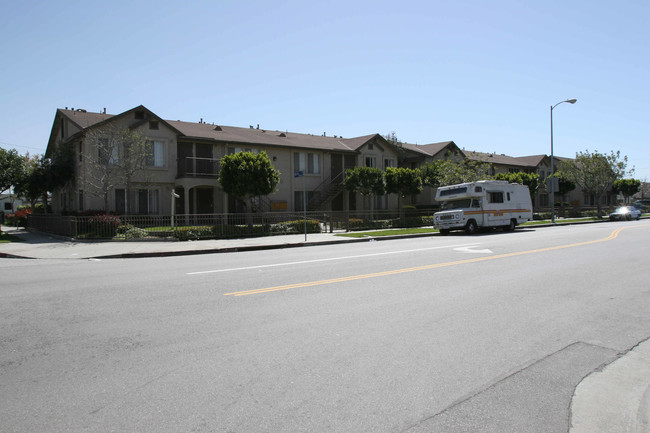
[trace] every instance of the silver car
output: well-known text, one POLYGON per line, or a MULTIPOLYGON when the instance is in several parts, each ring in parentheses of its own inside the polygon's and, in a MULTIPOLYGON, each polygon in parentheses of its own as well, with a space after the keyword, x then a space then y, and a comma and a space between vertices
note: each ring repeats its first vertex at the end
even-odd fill
POLYGON ((621 206, 613 212, 609 214, 610 221, 621 220, 630 220, 634 219, 639 220, 641 217, 642 212, 637 208, 633 206, 621 206))

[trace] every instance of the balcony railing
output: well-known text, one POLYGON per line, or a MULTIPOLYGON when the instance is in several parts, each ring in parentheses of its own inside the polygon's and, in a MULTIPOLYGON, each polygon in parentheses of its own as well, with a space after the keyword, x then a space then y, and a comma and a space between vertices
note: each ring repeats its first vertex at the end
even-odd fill
POLYGON ((177 177, 206 177, 215 178, 219 176, 220 163, 219 159, 195 157, 178 158, 178 170, 177 177))

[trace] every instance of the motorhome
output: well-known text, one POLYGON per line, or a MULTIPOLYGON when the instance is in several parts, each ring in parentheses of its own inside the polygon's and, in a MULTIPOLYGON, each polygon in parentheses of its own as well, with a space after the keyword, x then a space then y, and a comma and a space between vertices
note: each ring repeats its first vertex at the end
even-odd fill
POLYGON ((447 234, 452 230, 463 230, 470 234, 477 232, 481 228, 501 228, 505 231, 513 231, 517 225, 532 219, 532 205, 528 186, 501 181, 485 180, 454 185, 439 187, 436 193, 436 201, 441 202, 441 211, 434 213, 434 228, 439 230, 442 235, 447 234))

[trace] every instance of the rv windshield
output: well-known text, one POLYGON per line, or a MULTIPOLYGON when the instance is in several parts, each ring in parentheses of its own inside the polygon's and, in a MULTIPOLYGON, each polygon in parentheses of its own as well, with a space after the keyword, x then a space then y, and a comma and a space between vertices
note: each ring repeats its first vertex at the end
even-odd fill
POLYGON ((444 201, 441 206, 441 210, 451 210, 456 209, 476 207, 480 207, 478 199, 459 199, 461 200, 444 201))

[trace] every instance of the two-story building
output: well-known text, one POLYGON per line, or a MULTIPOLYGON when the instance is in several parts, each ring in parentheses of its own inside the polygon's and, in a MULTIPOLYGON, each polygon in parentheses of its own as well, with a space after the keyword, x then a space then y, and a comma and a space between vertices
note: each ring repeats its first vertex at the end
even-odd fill
MULTIPOLYGON (((219 125, 200 121, 196 123, 163 119, 141 105, 117 115, 94 113, 81 109, 57 109, 45 156, 52 156, 57 146, 72 146, 75 154, 74 182, 52 195, 53 210, 58 213, 103 210, 120 214, 170 214, 173 202, 176 214, 205 214, 243 211, 240 202, 223 191, 218 182, 220 160, 224 155, 241 151, 266 152, 275 168, 282 174, 276 193, 257 199, 259 211, 300 211, 306 205, 309 210, 361 210, 371 208, 368 199, 345 191, 343 185, 345 169, 357 166, 368 166, 384 169, 398 164, 398 150, 378 134, 349 138, 263 129, 259 125, 246 128, 219 125), (149 142, 149 151, 142 169, 127 182, 117 171, 127 152, 119 143, 113 147, 107 146, 120 131, 136 131, 149 142), (293 175, 300 170, 305 176, 298 178, 293 175), (112 165, 114 178, 109 179, 112 165), (180 197, 172 201, 173 193, 180 197)), ((396 207, 396 197, 376 197, 375 209, 396 207)))

